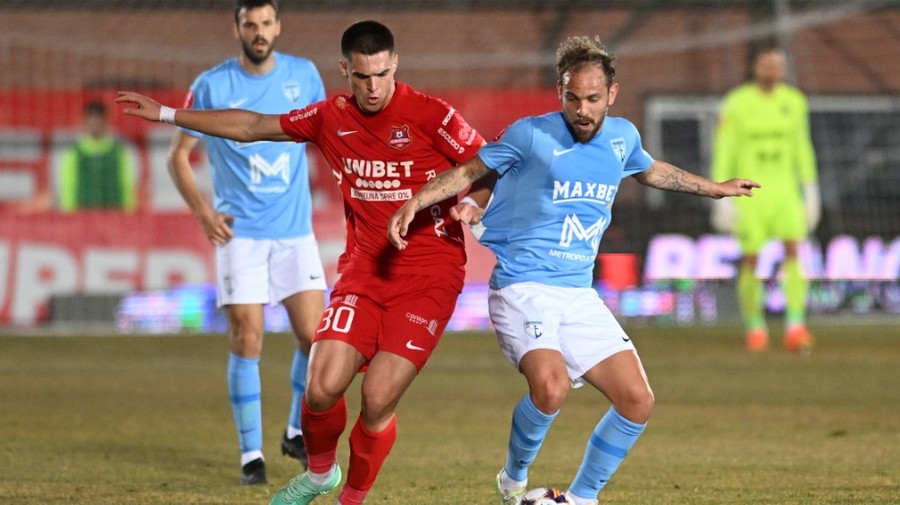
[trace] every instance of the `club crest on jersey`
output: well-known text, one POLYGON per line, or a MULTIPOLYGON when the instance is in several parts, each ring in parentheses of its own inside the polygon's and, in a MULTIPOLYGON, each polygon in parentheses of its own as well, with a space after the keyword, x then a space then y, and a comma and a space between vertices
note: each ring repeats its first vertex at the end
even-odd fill
POLYGON ((300 87, 298 83, 293 81, 283 83, 283 91, 286 98, 292 102, 297 102, 300 98, 300 87))
POLYGON ((526 334, 530 337, 536 339, 540 338, 543 334, 543 325, 542 321, 525 321, 524 327, 526 334))
POLYGON ((403 149, 413 141, 410 135, 408 125, 397 127, 392 125, 390 137, 388 140, 388 144, 397 149, 403 149))
POLYGON ((626 146, 625 139, 620 137, 620 138, 611 139, 610 144, 613 151, 620 162, 624 164, 626 155, 626 146))

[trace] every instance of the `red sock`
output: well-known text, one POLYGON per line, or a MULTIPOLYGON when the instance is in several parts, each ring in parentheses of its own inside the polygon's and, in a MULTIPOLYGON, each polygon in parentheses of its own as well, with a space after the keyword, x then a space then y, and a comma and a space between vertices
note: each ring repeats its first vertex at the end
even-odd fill
POLYGON ((308 467, 311 472, 320 474, 325 473, 329 470, 336 460, 336 451, 339 438, 347 425, 347 413, 345 399, 342 395, 333 406, 321 412, 312 411, 305 401, 305 397, 301 400, 302 410, 301 421, 304 443, 308 456, 308 467))
POLYGON ((351 453, 347 477, 347 481, 339 498, 341 505, 357 505, 361 504, 365 496, 372 486, 396 439, 396 416, 393 416, 386 428, 379 432, 373 432, 367 429, 359 418, 351 431, 350 440, 351 453))

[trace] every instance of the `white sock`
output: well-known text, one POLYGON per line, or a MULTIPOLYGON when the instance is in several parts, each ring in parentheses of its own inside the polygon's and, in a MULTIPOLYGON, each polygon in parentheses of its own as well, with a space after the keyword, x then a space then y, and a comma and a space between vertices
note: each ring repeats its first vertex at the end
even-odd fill
POLYGON ((337 463, 334 463, 330 469, 326 472, 322 474, 318 474, 311 471, 308 472, 309 479, 314 485, 320 486, 326 483, 334 474, 337 463))
POLYGON ((598 499, 589 499, 583 498, 573 494, 571 491, 566 491, 565 495, 576 505, 598 505, 598 499))
POLYGON ((501 488, 505 490, 512 491, 525 488, 527 485, 527 480, 521 481, 511 479, 504 468, 500 475, 500 482, 501 488))
POLYGON ((286 435, 289 440, 292 439, 297 436, 302 436, 302 430, 289 425, 288 424, 286 431, 286 435))
POLYGON ((255 451, 251 451, 241 454, 241 466, 245 465, 250 462, 257 459, 264 459, 262 451, 257 450, 253 450, 255 451))

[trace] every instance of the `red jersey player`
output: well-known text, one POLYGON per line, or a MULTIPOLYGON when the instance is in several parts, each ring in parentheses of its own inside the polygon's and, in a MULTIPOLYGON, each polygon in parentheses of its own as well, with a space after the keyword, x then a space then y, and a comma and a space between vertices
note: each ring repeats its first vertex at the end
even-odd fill
POLYGON ((312 142, 321 148, 343 193, 348 230, 347 248, 340 262, 341 274, 314 338, 301 420, 310 468, 276 493, 271 504, 305 504, 340 484, 341 472, 336 461, 337 442, 348 422, 344 394, 359 369, 367 369, 362 385, 362 411, 350 434, 350 457, 347 481, 337 501, 343 505, 362 504, 396 438, 395 407, 436 346, 463 286, 465 254, 460 222, 450 219, 450 208, 456 204, 455 196, 420 212, 410 225, 407 241, 418 245, 400 252, 390 244, 385 233, 388 219, 432 177, 473 157, 485 141, 452 107, 394 80, 398 60, 389 28, 372 20, 352 24, 343 34, 340 70, 350 83, 352 95, 341 95, 283 115, 264 115, 242 110, 174 110, 136 93, 122 92, 116 101, 137 105, 123 112, 238 141, 289 140, 312 142))

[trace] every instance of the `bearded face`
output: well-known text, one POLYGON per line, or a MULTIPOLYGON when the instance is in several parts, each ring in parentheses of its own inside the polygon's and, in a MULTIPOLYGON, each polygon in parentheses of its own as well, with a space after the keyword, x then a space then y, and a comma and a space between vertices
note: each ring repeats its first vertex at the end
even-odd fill
POLYGON ((614 103, 618 88, 618 83, 608 85, 606 76, 600 66, 592 64, 585 64, 566 72, 558 84, 558 90, 564 117, 573 136, 579 143, 587 143, 600 131, 608 109, 614 103))
POLYGON ((238 17, 238 22, 235 28, 235 34, 241 43, 243 54, 247 60, 254 65, 259 65, 267 61, 275 47, 275 42, 280 33, 280 22, 277 17, 277 13, 271 5, 265 5, 260 7, 241 11, 238 17))

